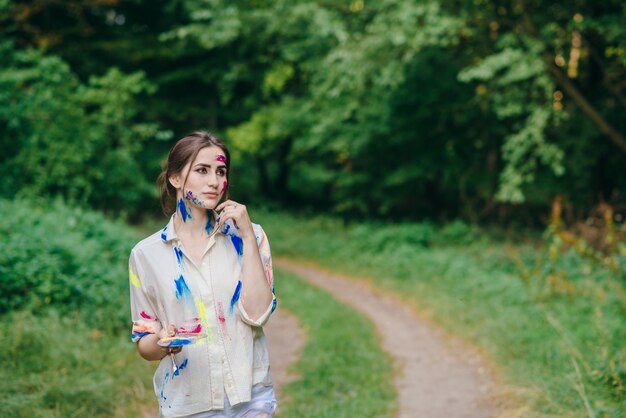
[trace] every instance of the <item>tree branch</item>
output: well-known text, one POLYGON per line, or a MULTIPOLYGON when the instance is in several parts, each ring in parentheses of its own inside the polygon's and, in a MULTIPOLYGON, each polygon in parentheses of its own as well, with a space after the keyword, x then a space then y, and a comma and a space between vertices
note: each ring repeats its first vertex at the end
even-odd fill
MULTIPOLYGON (((546 64, 553 75, 556 81, 561 87, 574 101, 589 118, 595 123, 602 133, 606 135, 620 150, 626 153, 626 138, 619 132, 604 118, 579 90, 561 71, 554 63, 551 54, 544 48, 542 55, 546 64)), ((523 24, 527 33, 538 41, 541 41, 537 30, 528 11, 525 0, 521 0, 523 24)))
POLYGON ((548 53, 544 51, 544 58, 551 72, 554 76, 557 82, 561 87, 577 104, 581 109, 597 126, 603 134, 604 134, 626 154, 626 138, 611 125, 595 108, 584 96, 578 89, 560 70, 551 60, 548 53))

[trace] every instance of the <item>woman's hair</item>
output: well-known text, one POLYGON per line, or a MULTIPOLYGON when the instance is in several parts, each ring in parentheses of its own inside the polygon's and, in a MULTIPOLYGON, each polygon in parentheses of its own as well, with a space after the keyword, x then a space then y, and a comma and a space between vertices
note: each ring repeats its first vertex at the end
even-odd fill
MULTIPOLYGON (((201 149, 212 146, 220 148, 223 152, 226 159, 226 179, 229 183, 230 169, 230 153, 228 149, 218 137, 210 133, 203 131, 197 131, 188 135, 176 142, 170 151, 167 160, 162 163, 162 170, 156 181, 160 191, 160 201, 163 212, 168 216, 172 214, 176 211, 176 189, 169 181, 169 177, 176 174, 180 174, 185 166, 189 163, 193 163, 201 149)), ((228 199, 228 188, 223 194, 223 199, 228 199)), ((186 182, 189 172, 183 182, 183 189, 186 182)))

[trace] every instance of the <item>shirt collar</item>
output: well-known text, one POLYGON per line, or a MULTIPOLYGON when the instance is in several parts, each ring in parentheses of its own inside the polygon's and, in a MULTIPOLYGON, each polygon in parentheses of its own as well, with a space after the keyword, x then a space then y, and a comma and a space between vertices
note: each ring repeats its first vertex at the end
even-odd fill
MULTIPOLYGON (((177 213, 173 213, 170 219, 166 226, 162 229, 160 237, 163 242, 168 242, 174 240, 178 240, 178 237, 175 231, 174 224, 174 219, 177 213)), ((222 228, 222 230, 218 232, 226 235, 238 235, 235 228, 232 227, 232 223, 227 221, 227 222, 222 228)))
POLYGON ((163 229, 161 232, 161 240, 164 242, 169 242, 169 241, 178 239, 174 227, 174 218, 175 214, 173 214, 170 219, 168 223, 163 229))

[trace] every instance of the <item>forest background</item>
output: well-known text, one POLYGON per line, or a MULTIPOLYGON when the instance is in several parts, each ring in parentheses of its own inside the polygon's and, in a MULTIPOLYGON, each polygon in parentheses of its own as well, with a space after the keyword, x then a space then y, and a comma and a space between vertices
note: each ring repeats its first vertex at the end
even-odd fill
MULTIPOLYGON (((595 301, 611 307, 612 329, 619 329, 626 312, 626 175, 626 6, 623 1, 457 0, 306 1, 148 0, 0 1, 0 193, 3 219, 1 232, 9 239, 2 256, 0 313, 28 321, 32 312, 80 312, 87 305, 101 321, 110 316, 110 304, 126 304, 126 294, 106 295, 107 284, 115 283, 133 239, 93 210, 135 225, 160 215, 154 180, 172 143, 192 130, 207 129, 222 136, 233 152, 231 192, 236 199, 267 211, 334 218, 343 226, 367 225, 360 239, 404 239, 407 244, 431 245, 438 229, 457 232, 458 243, 469 245, 466 234, 479 229, 499 246, 503 239, 531 244, 533 257, 515 247, 507 253, 522 282, 541 281, 541 299, 576 295, 576 277, 594 281, 616 299, 595 301), (94 272, 82 267, 98 257, 116 268, 94 272), (61 239, 68 227, 58 229, 70 212, 70 226, 78 235, 61 239), (78 279, 96 274, 103 280, 96 288, 78 279), (109 245, 107 252, 81 244, 90 239, 109 245), (79 225, 88 225, 90 232, 78 232, 79 225)), ((620 341, 612 339, 589 380, 607 385, 608 397, 621 403, 625 395, 626 361, 620 341)), ((118 310, 109 335, 115 335, 127 321, 127 312, 118 310)), ((46 394, 44 404, 56 407, 64 395, 46 394)))

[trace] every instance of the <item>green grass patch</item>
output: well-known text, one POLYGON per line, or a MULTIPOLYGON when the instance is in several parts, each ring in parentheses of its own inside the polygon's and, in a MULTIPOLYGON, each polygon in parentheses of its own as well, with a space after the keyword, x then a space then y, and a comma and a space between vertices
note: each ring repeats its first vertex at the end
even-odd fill
POLYGON ((392 379, 392 363, 388 355, 381 350, 379 341, 370 322, 360 314, 337 301, 327 293, 308 284, 297 276, 279 271, 276 287, 280 305, 297 315, 308 336, 302 356, 293 366, 293 371, 302 376, 299 380, 290 383, 283 389, 288 401, 280 407, 280 417, 335 418, 348 417, 379 418, 392 417, 396 407, 392 379))
POLYGON ((52 309, 45 314, 36 316, 29 312, 15 312, 4 316, 0 328, 4 343, 0 355, 0 401, 3 405, 2 416, 8 418, 47 418, 140 416, 140 406, 155 396, 147 388, 151 386, 152 365, 140 359, 129 339, 127 333, 114 335, 103 332, 85 318, 78 315, 59 315, 52 309))
POLYGON ((274 255, 289 256, 314 261, 327 268, 350 275, 372 277, 376 283, 396 292, 428 313, 445 328, 482 346, 493 360, 501 366, 506 384, 511 386, 525 417, 619 417, 626 411, 626 344, 626 301, 623 277, 601 267, 563 257, 563 266, 547 266, 541 242, 522 243, 497 240, 471 227, 460 224, 439 228, 429 224, 388 225, 376 224, 344 225, 338 221, 325 218, 299 219, 284 213, 266 213, 257 210, 252 217, 267 230, 274 255), (548 283, 547 277, 556 269, 565 269, 567 279, 548 283), (520 254, 517 261, 535 273, 523 275, 511 254, 520 254))

